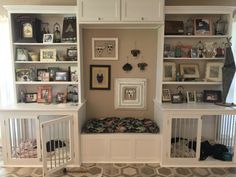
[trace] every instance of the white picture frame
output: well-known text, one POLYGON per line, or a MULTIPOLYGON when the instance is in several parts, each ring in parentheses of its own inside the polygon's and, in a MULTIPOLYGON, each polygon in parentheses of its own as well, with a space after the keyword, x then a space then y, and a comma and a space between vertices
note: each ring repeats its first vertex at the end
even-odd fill
POLYGON ((56 49, 40 49, 40 61, 45 62, 56 62, 56 49))
POLYGON ((164 62, 163 69, 163 81, 175 81, 176 79, 176 63, 174 62, 164 62))
POLYGON ((118 60, 118 38, 92 38, 92 60, 118 60))
POLYGON ((222 68, 224 64, 219 62, 208 62, 206 65, 206 70, 205 79, 208 81, 221 82, 222 80, 222 68))
POLYGON ((146 109, 146 99, 147 95, 146 91, 147 83, 147 79, 143 78, 119 78, 115 79, 115 93, 114 95, 115 109, 146 109))
POLYGON ((186 92, 187 96, 187 103, 196 103, 197 98, 196 97, 196 91, 188 91, 186 92))
POLYGON ((200 77, 199 66, 198 64, 180 64, 180 72, 181 76, 185 79, 187 78, 188 79, 195 79, 200 77))
POLYGON ((53 39, 54 35, 52 34, 43 34, 43 43, 49 44, 53 43, 53 39))

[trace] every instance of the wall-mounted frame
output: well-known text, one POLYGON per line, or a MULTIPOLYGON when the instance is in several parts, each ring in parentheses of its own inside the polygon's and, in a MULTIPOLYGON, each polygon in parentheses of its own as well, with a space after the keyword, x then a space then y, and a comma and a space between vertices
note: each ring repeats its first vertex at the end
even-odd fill
POLYGON ((40 61, 47 62, 56 62, 56 49, 40 49, 40 61))
POLYGON ((38 95, 37 102, 40 103, 51 103, 52 99, 52 87, 50 86, 39 86, 38 88, 37 97, 38 95))
POLYGON ((213 103, 218 102, 222 102, 222 92, 219 90, 204 90, 203 95, 203 101, 205 102, 209 102, 213 103))
POLYGON ((146 107, 146 95, 147 79, 141 78, 118 78, 116 79, 115 80, 115 93, 114 97, 115 105, 115 109, 145 109, 146 107))
POLYGON ((172 81, 176 80, 176 63, 174 62, 164 62, 163 69, 163 81, 172 81))
POLYGON ((207 81, 211 81, 220 82, 222 81, 222 68, 224 64, 223 63, 215 62, 208 62, 206 65, 206 73, 205 77, 207 81))
POLYGON ((118 38, 92 38, 92 59, 95 60, 118 60, 118 38))
POLYGON ((212 28, 211 19, 206 17, 198 17, 200 18, 195 18, 194 21, 194 34, 197 35, 212 35, 212 28))
POLYGON ((180 72, 181 76, 185 79, 195 79, 200 77, 199 70, 199 65, 197 64, 180 64, 180 72))
POLYGON ((111 66, 109 65, 90 65, 90 89, 93 90, 110 90, 111 76, 111 66))

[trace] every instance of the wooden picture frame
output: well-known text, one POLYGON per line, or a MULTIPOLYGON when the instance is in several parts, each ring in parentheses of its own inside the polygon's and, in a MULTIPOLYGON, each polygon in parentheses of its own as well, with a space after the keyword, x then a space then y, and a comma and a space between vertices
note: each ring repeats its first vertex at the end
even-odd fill
POLYGON ((38 98, 37 93, 25 93, 25 102, 28 103, 33 103, 37 102, 37 96, 38 98))
POLYGON ((206 17, 197 17, 199 18, 195 18, 194 21, 194 34, 197 35, 212 35, 212 23, 210 18, 206 17))
POLYGON ((197 98, 196 97, 196 91, 188 91, 186 92, 187 96, 187 103, 196 103, 197 98))
POLYGON ((214 62, 208 62, 206 65, 206 71, 205 78, 207 81, 211 81, 220 82, 222 81, 222 70, 224 63, 214 62))
POLYGON ((203 93, 203 101, 206 102, 214 103, 217 102, 222 102, 222 92, 219 90, 204 90, 203 93))
POLYGON ((118 78, 116 79, 115 80, 115 93, 114 97, 115 105, 115 109, 146 109, 146 99, 147 89, 146 91, 147 83, 147 79, 141 78, 118 78))
POLYGON ((92 60, 118 60, 118 38, 92 38, 92 60))
POLYGON ((164 62, 163 67, 163 81, 175 81, 176 79, 176 63, 174 62, 164 62))
POLYGON ((37 90, 38 90, 37 93, 38 98, 37 96, 37 102, 40 103, 51 103, 52 101, 52 87, 50 86, 39 86, 37 90))
POLYGON ((198 64, 180 64, 180 73, 181 77, 183 77, 185 79, 195 79, 200 77, 199 66, 198 64))
POLYGON ((56 62, 56 49, 40 49, 40 61, 45 62, 56 62))
POLYGON ((90 65, 90 90, 110 90, 111 80, 111 66, 109 65, 90 65))

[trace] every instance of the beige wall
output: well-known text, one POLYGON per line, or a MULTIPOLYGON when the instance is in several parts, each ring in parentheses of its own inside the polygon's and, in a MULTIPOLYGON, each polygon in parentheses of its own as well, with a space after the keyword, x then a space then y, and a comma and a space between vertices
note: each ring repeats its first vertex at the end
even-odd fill
POLYGON ((84 38, 83 42, 84 50, 84 54, 85 94, 85 98, 88 100, 87 105, 87 117, 92 118, 94 117, 99 118, 107 116, 120 116, 118 117, 132 116, 142 118, 153 118, 153 100, 155 96, 154 89, 155 91, 155 83, 156 61, 156 50, 157 34, 156 30, 101 30, 87 29, 83 31, 84 38), (142 111, 132 110, 114 110, 114 78, 148 78, 147 91, 147 110, 142 111), (92 51, 91 47, 92 43, 91 41, 92 37, 118 37, 119 43, 119 61, 99 61, 91 59, 92 51), (111 65, 111 90, 89 90, 89 64, 98 64, 111 65), (139 58, 136 59, 131 56, 130 51, 135 47, 135 40, 137 48, 141 50, 141 54, 139 58), (133 66, 133 70, 127 73, 122 70, 123 65, 127 63, 127 56, 129 57, 128 62, 133 66), (145 71, 140 71, 137 65, 140 62, 146 62, 148 66, 145 71))

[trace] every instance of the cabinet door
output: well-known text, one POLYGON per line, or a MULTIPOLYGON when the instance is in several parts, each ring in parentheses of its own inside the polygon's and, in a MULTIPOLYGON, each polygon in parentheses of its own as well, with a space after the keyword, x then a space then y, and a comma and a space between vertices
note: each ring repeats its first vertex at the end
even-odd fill
POLYGON ((79 10, 79 21, 119 21, 120 19, 120 0, 78 0, 79 10))
POLYGON ((122 21, 163 21, 164 11, 163 13, 164 4, 163 0, 122 0, 122 21))

